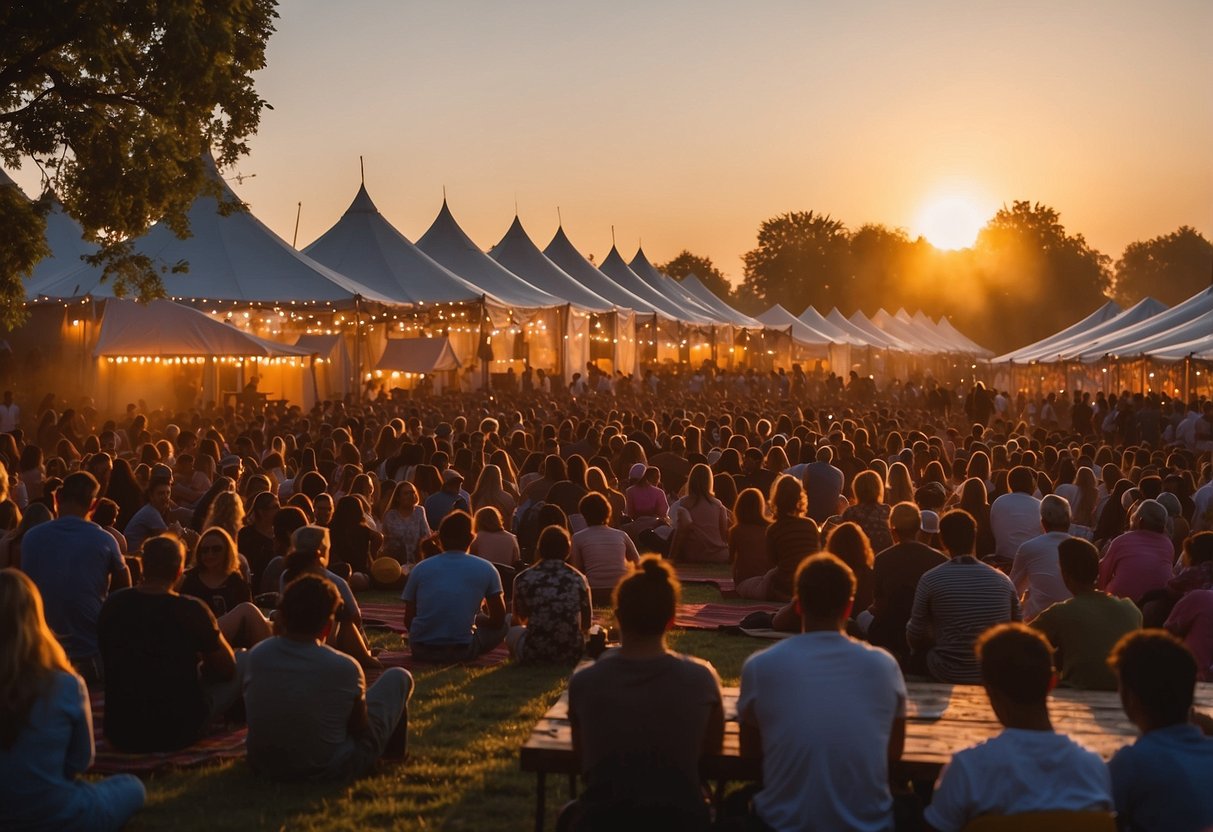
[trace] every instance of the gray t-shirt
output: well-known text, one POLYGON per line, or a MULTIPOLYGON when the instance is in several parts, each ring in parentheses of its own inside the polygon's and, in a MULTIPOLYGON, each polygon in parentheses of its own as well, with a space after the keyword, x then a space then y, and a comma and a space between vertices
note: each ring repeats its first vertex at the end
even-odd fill
POLYGON ((723 709, 719 678, 711 665, 699 659, 672 653, 653 659, 627 659, 610 650, 594 664, 574 674, 569 685, 569 713, 578 726, 582 768, 587 777, 586 803, 597 809, 675 809, 694 813, 703 809, 699 788, 699 762, 710 718, 716 709, 723 709))
POLYGON ((273 636, 250 650, 242 681, 248 727, 247 752, 250 765, 261 775, 277 780, 320 780, 343 779, 354 756, 356 744, 347 731, 352 708, 365 695, 365 681, 362 669, 352 658, 325 645, 273 636))

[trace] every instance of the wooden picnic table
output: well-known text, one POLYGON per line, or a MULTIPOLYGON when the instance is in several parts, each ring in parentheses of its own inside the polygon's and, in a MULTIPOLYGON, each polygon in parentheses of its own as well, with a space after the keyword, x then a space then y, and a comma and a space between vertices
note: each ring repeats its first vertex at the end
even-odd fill
MULTIPOLYGON (((892 774, 919 782, 932 782, 955 752, 998 734, 1002 729, 981 686, 908 681, 906 748, 892 774)), ((1137 736, 1136 729, 1124 714, 1117 692, 1085 691, 1058 688, 1050 695, 1049 708, 1054 728, 1107 759, 1137 736)), ((568 775, 571 795, 575 795, 579 770, 573 753, 567 689, 536 725, 520 753, 521 770, 536 773, 536 829, 543 832, 547 773, 568 775)), ((726 724, 722 752, 703 760, 702 773, 706 780, 719 782, 760 780, 760 761, 741 757, 736 710, 739 688, 726 686, 723 690, 726 724)), ((1198 684, 1195 707, 1204 714, 1213 718, 1213 684, 1198 684)))

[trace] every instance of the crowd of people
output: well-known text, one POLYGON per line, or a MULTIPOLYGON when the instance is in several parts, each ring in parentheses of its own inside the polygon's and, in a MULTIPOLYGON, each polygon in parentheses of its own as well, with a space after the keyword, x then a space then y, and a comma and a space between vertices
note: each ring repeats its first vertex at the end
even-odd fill
POLYGON ((762 759, 763 784, 727 798, 715 821, 741 829, 891 829, 901 810, 889 783, 905 739, 906 677, 984 686, 1004 733, 953 758, 924 813, 931 829, 958 830, 974 817, 1051 809, 1116 812, 1123 829, 1201 830, 1213 826, 1213 743, 1192 720, 1193 685, 1213 678, 1213 405, 1131 394, 1013 399, 979 385, 961 395, 925 379, 878 390, 856 378, 820 383, 776 373, 768 384, 638 385, 620 397, 607 385, 421 396, 415 399, 176 412, 129 407, 122 418, 105 419, 86 403, 59 411, 53 395, 25 414, 7 393, 0 439, 0 644, 0 827, 117 829, 144 802, 141 782, 129 776, 81 781, 93 755, 89 696, 103 693, 105 740, 121 752, 172 751, 194 744, 218 721, 247 721, 249 766, 260 776, 284 780, 345 780, 406 753, 410 673, 381 665, 356 596, 367 588, 399 592, 412 658, 427 663, 468 662, 505 644, 515 662, 577 663, 598 606, 611 605, 621 643, 570 679, 570 719, 588 790, 563 816, 570 829, 608 829, 645 817, 668 828, 706 828, 713 820, 697 774, 700 757, 720 751, 725 716, 713 667, 665 646, 681 590, 671 565, 716 564, 731 571, 739 596, 783 605, 757 623, 790 636, 745 661, 738 705, 742 754, 762 759), (1053 684, 1120 692, 1127 717, 1144 732, 1108 764, 1052 729, 1045 701, 1053 684))

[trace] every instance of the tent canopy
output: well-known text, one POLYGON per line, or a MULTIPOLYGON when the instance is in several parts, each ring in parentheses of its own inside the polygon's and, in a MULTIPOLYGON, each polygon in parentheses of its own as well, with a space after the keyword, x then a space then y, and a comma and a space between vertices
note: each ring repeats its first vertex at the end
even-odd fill
POLYGON ((992 363, 1020 362, 1025 363, 1039 359, 1043 356, 1055 356, 1057 352, 1056 348, 1114 319, 1125 311, 1113 301, 1109 300, 1099 308, 1081 320, 1058 332, 1034 343, 992 359, 992 363))
POLYGON ((489 251, 489 256, 506 268, 525 279, 533 285, 576 306, 590 311, 605 312, 614 308, 613 302, 596 294, 594 290, 571 276, 542 252, 534 243, 521 225, 520 218, 516 215, 510 227, 497 245, 489 251))
POLYGON ((911 352, 922 354, 936 354, 946 351, 931 339, 924 339, 923 334, 910 324, 897 318, 881 308, 870 319, 871 324, 897 338, 907 344, 911 352))
POLYGON ((655 311, 649 303, 621 286, 583 257, 572 244, 561 225, 543 252, 553 263, 585 287, 604 299, 622 308, 629 309, 645 314, 651 314, 655 311))
POLYGON ((423 374, 459 369, 461 365, 447 337, 439 338, 420 338, 390 339, 386 343, 384 352, 376 365, 375 369, 423 374))
POLYGON ((603 261, 599 269, 614 281, 646 301, 650 309, 660 312, 664 315, 676 320, 694 323, 708 323, 710 319, 693 311, 680 308, 677 303, 663 295, 632 270, 623 259, 616 247, 612 246, 610 251, 603 261))
POLYGON ((849 320, 835 306, 826 317, 827 321, 833 324, 841 330, 849 333, 860 339, 863 343, 878 349, 891 349, 897 351, 908 351, 909 347, 898 339, 873 326, 858 309, 849 320))
POLYGON ((629 268, 662 296, 680 306, 684 306, 708 321, 722 322, 716 312, 705 305, 693 294, 688 291, 677 281, 661 272, 652 264, 644 253, 640 246, 633 258, 628 264, 629 268))
POLYGON ((565 301, 534 286, 504 267, 486 254, 471 240, 457 223, 444 198, 440 211, 431 226, 417 242, 417 247, 436 261, 480 290, 502 301, 505 305, 528 309, 547 308, 564 305, 565 301))
POLYGON ((304 249, 304 253, 320 263, 360 282, 397 302, 406 304, 476 302, 488 294, 464 280, 435 261, 411 243, 380 213, 363 184, 348 209, 330 229, 304 249))
POLYGON ((1185 324, 1200 319, 1213 309, 1213 285, 1166 311, 1159 313, 1128 327, 1120 328, 1106 335, 1077 345, 1063 354, 1063 358, 1076 358, 1084 362, 1096 361, 1108 354, 1132 356, 1141 354, 1142 347, 1154 339, 1185 324))
POLYGON ((689 293, 699 299, 700 303, 716 314, 721 321, 738 326, 748 328, 762 328, 762 324, 758 320, 735 309, 709 289, 694 273, 687 275, 680 283, 681 287, 689 293))
MULTIPOLYGON (((927 318, 928 322, 932 323, 941 336, 958 345, 962 351, 978 357, 987 358, 992 356, 993 352, 983 347, 956 329, 946 316, 942 316, 936 321, 931 321, 927 318)), ((924 314, 919 311, 919 315, 924 314)))
POLYGON ((93 352, 94 357, 125 356, 157 356, 190 357, 227 356, 250 357, 302 357, 314 355, 317 351, 304 346, 292 346, 258 337, 212 317, 204 312, 166 300, 156 300, 144 305, 130 300, 111 298, 106 301, 99 337, 93 352))
POLYGON ((828 337, 806 325, 779 304, 775 304, 762 314, 757 316, 757 320, 769 327, 786 331, 790 330, 793 339, 802 344, 818 346, 834 343, 828 337))
POLYGON ((857 336, 848 330, 838 326, 824 317, 812 306, 808 306, 798 318, 802 323, 836 343, 844 343, 853 345, 864 346, 868 344, 867 340, 857 336))

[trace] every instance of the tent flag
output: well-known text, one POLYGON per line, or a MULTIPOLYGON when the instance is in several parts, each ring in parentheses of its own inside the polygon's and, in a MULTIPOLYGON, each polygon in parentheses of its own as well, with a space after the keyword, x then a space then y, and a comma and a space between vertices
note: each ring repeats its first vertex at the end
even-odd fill
POLYGON ((93 354, 96 358, 125 356, 148 357, 307 357, 316 352, 306 347, 293 346, 261 338, 214 318, 202 311, 166 300, 155 300, 145 305, 130 300, 111 298, 106 301, 100 332, 93 354))
POLYGON ((421 374, 425 374, 459 369, 462 366, 451 345, 449 337, 439 338, 419 338, 389 339, 386 343, 384 352, 376 365, 376 369, 421 374))

